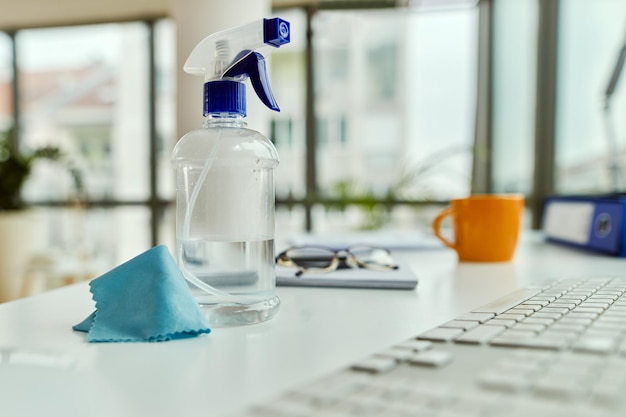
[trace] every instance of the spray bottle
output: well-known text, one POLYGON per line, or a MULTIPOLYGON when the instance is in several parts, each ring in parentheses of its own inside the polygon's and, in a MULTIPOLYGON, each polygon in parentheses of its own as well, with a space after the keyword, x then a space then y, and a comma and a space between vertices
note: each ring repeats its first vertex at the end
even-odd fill
POLYGON ((172 152, 172 162, 177 171, 176 226, 178 264, 212 326, 226 326, 257 323, 272 318, 278 310, 279 300, 275 293, 274 247, 274 187, 273 170, 279 163, 277 151, 271 142, 259 133, 246 127, 245 79, 249 78, 256 94, 266 106, 275 111, 280 111, 270 88, 264 57, 274 49, 290 41, 289 22, 274 17, 208 36, 195 47, 184 65, 185 72, 205 77, 204 90, 204 119, 203 128, 189 132, 180 139, 172 152))

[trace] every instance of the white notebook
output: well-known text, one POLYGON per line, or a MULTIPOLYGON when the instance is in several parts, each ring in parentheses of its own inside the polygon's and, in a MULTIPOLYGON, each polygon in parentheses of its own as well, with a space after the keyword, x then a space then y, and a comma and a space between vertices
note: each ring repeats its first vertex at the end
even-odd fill
POLYGON ((305 273, 299 276, 294 275, 298 269, 276 266, 276 282, 278 286, 326 287, 341 288, 397 289, 414 289, 418 282, 417 277, 409 267, 405 265, 399 264, 399 269, 388 271, 377 271, 360 268, 339 269, 328 273, 305 273))

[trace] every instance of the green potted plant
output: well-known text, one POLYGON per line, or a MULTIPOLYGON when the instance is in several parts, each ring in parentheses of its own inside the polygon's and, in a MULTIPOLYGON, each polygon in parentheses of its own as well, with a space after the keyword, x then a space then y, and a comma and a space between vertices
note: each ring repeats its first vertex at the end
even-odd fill
MULTIPOLYGON (((8 301, 20 296, 21 289, 26 267, 32 256, 43 249, 47 238, 44 219, 37 211, 29 209, 24 202, 21 195, 23 187, 31 173, 34 165, 39 160, 48 160, 66 162, 59 148, 48 146, 28 151, 20 151, 12 140, 13 130, 11 129, 0 133, 0 302, 8 301)), ((79 172, 68 164, 76 188, 80 191, 82 187, 79 172)))
POLYGON ((39 159, 58 160, 62 157, 59 148, 48 146, 36 149, 30 152, 20 152, 12 141, 13 130, 9 130, 4 132, 0 132, 0 211, 17 210, 23 209, 25 206, 21 196, 22 187, 31 173, 34 163, 39 159))

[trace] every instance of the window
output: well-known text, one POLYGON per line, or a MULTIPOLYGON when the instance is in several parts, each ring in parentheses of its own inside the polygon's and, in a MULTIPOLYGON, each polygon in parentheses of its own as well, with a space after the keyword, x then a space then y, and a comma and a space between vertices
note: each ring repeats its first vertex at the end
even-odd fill
MULTIPOLYGON (((277 200, 277 228, 283 236, 307 228, 317 232, 379 227, 427 227, 432 217, 425 204, 439 204, 472 192, 472 167, 481 155, 490 155, 492 192, 520 192, 533 196, 536 155, 544 150, 536 138, 537 84, 542 75, 538 57, 542 23, 542 2, 535 0, 447 1, 448 7, 421 10, 417 1, 404 8, 341 10, 299 8, 277 11, 292 23, 292 44, 276 51, 269 60, 272 88, 281 108, 264 130, 277 147, 281 162, 275 173, 277 200), (489 149, 474 146, 478 108, 479 50, 479 34, 484 23, 480 14, 486 4, 491 10, 489 41, 491 48, 489 149)), ((49 207, 54 244, 62 248, 84 236, 89 253, 106 253, 111 266, 152 244, 173 241, 173 173, 168 158, 175 142, 175 28, 172 20, 161 20, 19 30, 10 36, 0 31, 0 129, 17 121, 22 145, 56 144, 64 149, 81 173, 87 195, 77 193, 75 178, 64 167, 41 163, 26 190, 27 201, 49 207), (73 216, 76 196, 83 197, 83 216, 73 216), (13 52, 18 72, 13 76, 13 52)), ((607 102, 604 95, 626 37, 626 4, 619 0, 574 0, 558 3, 558 28, 556 60, 556 111, 550 115, 555 122, 555 191, 562 193, 626 190, 626 126, 620 116, 626 109, 625 82, 617 83, 607 102)))
POLYGON ((601 0, 592 2, 580 0, 560 2, 558 39, 556 139, 556 191, 563 193, 594 193, 626 190, 626 124, 623 116, 626 111, 626 90, 624 80, 619 81, 610 97, 604 96, 616 66, 621 49, 625 47, 626 29, 624 18, 626 14, 626 3, 618 0, 601 0))
POLYGON ((532 0, 494 2, 493 53, 492 121, 493 137, 493 188, 496 193, 521 192, 528 195, 532 189, 535 125, 536 58, 538 17, 537 2, 532 0))
MULTIPOLYGON (((273 128, 281 162, 276 174, 277 196, 308 197, 307 201, 331 207, 361 206, 366 211, 372 208, 361 205, 366 199, 368 205, 385 202, 393 206, 428 201, 439 202, 469 193, 470 185, 476 92, 478 7, 457 7, 424 13, 402 9, 309 12, 312 31, 314 98, 314 148, 307 148, 305 112, 300 103, 305 102, 304 79, 301 69, 306 67, 304 45, 297 39, 304 39, 303 13, 295 15, 292 34, 294 45, 278 50, 272 59, 273 83, 277 91, 291 97, 282 108, 281 118, 288 116, 294 123, 292 147, 285 146, 279 129, 273 128), (314 179, 316 192, 307 191, 305 171, 314 179), (304 152, 315 152, 313 167, 305 167, 313 160, 304 152), (289 73, 300 75, 288 77, 276 75, 289 73)), ((335 216, 343 229, 374 226, 363 223, 364 213, 350 209, 339 215, 310 207, 315 218, 313 230, 324 230, 335 216)), ((376 225, 393 225, 393 216, 384 215, 389 219, 376 225)))
POLYGON ((31 148, 50 145, 60 148, 64 156, 62 163, 39 162, 25 187, 23 196, 29 203, 47 207, 49 246, 75 256, 91 274, 97 274, 141 252, 152 244, 173 238, 168 227, 162 227, 168 216, 166 207, 173 195, 169 154, 174 144, 174 79, 173 26, 170 20, 160 20, 18 30, 12 38, 0 32, 0 124, 13 125, 12 108, 12 70, 11 65, 13 44, 16 61, 18 138, 21 146, 31 148))
MULTIPOLYGON (((31 147, 49 144, 58 146, 75 160, 82 172, 89 199, 144 200, 148 197, 148 128, 147 31, 144 23, 128 23, 45 29, 32 29, 18 32, 16 37, 22 142, 31 147)), ((54 184, 62 177, 39 172, 33 176, 27 196, 31 201, 52 199, 57 196, 67 200, 69 196, 58 192, 60 185, 54 184)))

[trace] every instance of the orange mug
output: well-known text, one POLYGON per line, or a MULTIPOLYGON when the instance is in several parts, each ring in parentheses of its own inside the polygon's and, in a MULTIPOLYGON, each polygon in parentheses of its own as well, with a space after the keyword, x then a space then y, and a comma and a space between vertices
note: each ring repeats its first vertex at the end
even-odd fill
POLYGON ((450 200, 450 205, 438 214, 432 224, 433 231, 436 237, 442 241, 444 245, 456 251, 460 261, 497 262, 511 261, 517 246, 524 206, 524 197, 520 195, 475 194, 466 198, 450 200), (454 237, 454 241, 449 240, 441 235, 440 228, 442 222, 447 216, 451 216, 454 237))

